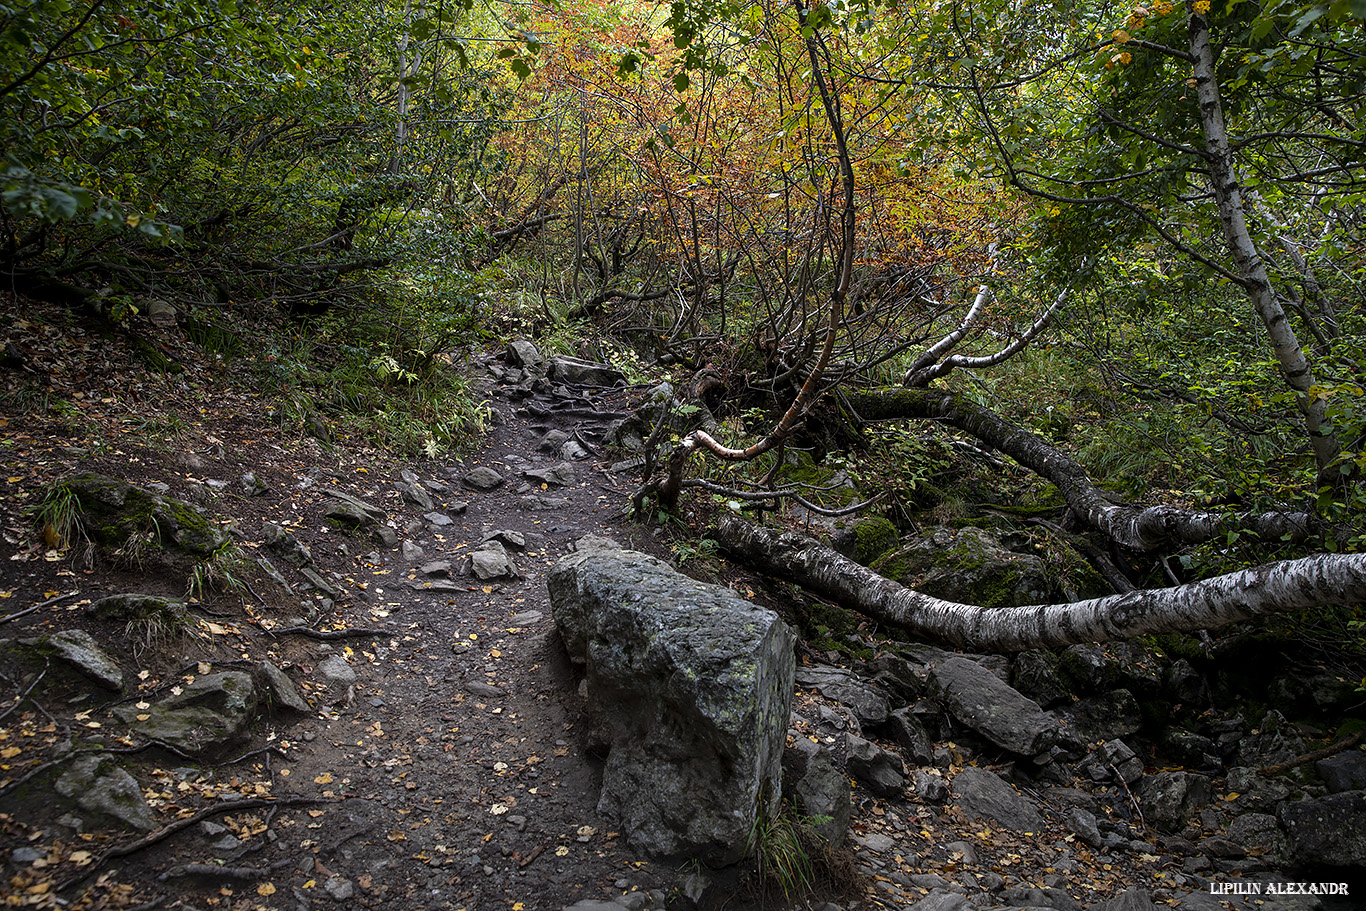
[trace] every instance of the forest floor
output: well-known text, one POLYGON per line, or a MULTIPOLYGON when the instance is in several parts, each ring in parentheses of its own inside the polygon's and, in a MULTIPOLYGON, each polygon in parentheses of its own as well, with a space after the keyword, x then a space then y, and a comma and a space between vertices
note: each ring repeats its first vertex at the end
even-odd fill
MULTIPOLYGON (((687 878, 700 870, 637 856, 596 809, 601 760, 584 749, 576 677, 555 634, 545 583, 548 569, 584 534, 599 534, 668 559, 670 540, 622 512, 634 479, 609 470, 614 456, 596 450, 574 465, 574 481, 558 487, 526 482, 521 472, 560 462, 536 447, 549 429, 584 430, 626 409, 629 393, 580 390, 570 402, 509 401, 477 362, 468 366, 501 419, 464 458, 407 462, 351 439, 329 443, 282 431, 255 379, 173 340, 163 343, 186 372, 149 374, 120 337, 109 338, 62 310, 16 309, 8 302, 0 322, 8 352, 0 401, 0 637, 22 639, 84 627, 122 662, 128 691, 110 703, 52 668, 36 689, 22 678, 0 678, 0 894, 9 905, 70 908, 305 909, 338 903, 367 908, 557 911, 579 901, 652 893, 651 906, 682 907, 687 878), (192 605, 200 618, 195 631, 148 643, 83 608, 100 597, 127 592, 185 596, 184 568, 152 560, 136 567, 53 547, 39 536, 32 513, 50 484, 77 471, 97 471, 141 485, 157 484, 231 523, 250 559, 241 573, 247 592, 217 592, 192 605), (196 677, 263 659, 283 668, 315 702, 308 715, 271 715, 229 755, 192 761, 137 738, 110 713, 120 703, 144 706, 196 677), (155 813, 157 829, 143 837, 83 817, 52 789, 71 751, 100 747, 119 752, 155 813), (257 568, 266 521, 284 526, 310 549, 318 569, 341 592, 313 626, 338 634, 333 640, 273 631, 292 624, 307 589, 288 592, 257 568), (340 532, 325 520, 326 488, 339 490, 383 508, 409 552, 340 532), (459 572, 465 558, 489 532, 519 531, 526 547, 509 549, 523 578, 485 583, 459 572), (405 470, 436 489, 432 511, 406 501, 396 485, 405 470), (357 677, 343 694, 318 677, 319 664, 340 654, 357 677), (489 493, 462 488, 461 478, 480 465, 508 479, 489 493), (248 496, 238 482, 249 471, 266 484, 265 493, 248 496), (421 571, 433 561, 449 562, 450 573, 421 571), (430 511, 450 516, 444 527, 422 518, 430 511)), ((866 878, 867 894, 841 906, 901 908, 926 895, 936 878, 991 868, 1018 884, 1061 882, 1085 904, 1161 882, 1156 856, 1071 857, 1071 838, 1063 829, 1025 841, 940 808, 876 799, 858 789, 852 847, 890 875, 866 878), (980 860, 944 846, 973 844, 980 860)), ((735 908, 781 906, 745 888, 745 872, 706 873, 714 881, 706 905, 735 908)), ((712 562, 712 578, 773 603, 777 587, 712 562)), ((811 693, 797 694, 808 716, 820 714, 811 693)))

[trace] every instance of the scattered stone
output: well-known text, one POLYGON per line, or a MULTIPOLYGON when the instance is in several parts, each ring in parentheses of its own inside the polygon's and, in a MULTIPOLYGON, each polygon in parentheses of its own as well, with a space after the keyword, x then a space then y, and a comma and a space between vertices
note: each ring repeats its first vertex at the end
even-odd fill
POLYGON ((493 530, 482 537, 481 543, 496 540, 507 546, 515 547, 520 550, 526 548, 526 539, 524 534, 518 531, 512 530, 493 530))
POLYGON ((440 560, 438 561, 432 561, 422 564, 418 569, 419 573, 426 576, 441 576, 450 577, 452 567, 449 561, 440 560))
POLYGON ((1289 845, 1287 838, 1278 820, 1274 815, 1262 813, 1245 813, 1236 817, 1230 824, 1227 831, 1228 839, 1239 845, 1256 846, 1264 848, 1271 857, 1281 861, 1286 857, 1289 845))
POLYGON ((135 779, 110 756, 84 755, 75 759, 68 770, 56 780, 55 789, 63 796, 74 801, 86 812, 111 818, 137 831, 148 832, 156 828, 156 821, 135 779))
POLYGON ((532 610, 519 613, 512 616, 509 621, 513 627, 518 627, 527 626, 539 622, 544 618, 544 614, 540 611, 532 610))
POLYGON ((909 706, 890 713, 887 720, 887 724, 893 739, 901 748, 907 759, 918 765, 928 765, 933 759, 933 744, 922 722, 915 716, 909 706))
POLYGON ((931 891, 927 896, 909 907, 908 911, 973 911, 973 907, 965 896, 959 893, 936 888, 931 891))
POLYGON ((801 667, 796 672, 797 685, 816 689, 822 695, 850 708, 863 725, 876 725, 885 722, 889 715, 888 697, 876 687, 861 681, 849 671, 829 666, 801 667))
POLYGON ((564 431, 556 429, 552 429, 546 433, 544 437, 537 443, 537 450, 543 452, 553 452, 558 450, 564 443, 570 439, 570 434, 564 431))
POLYGON ((124 687, 124 674, 119 664, 102 649, 87 631, 79 629, 70 629, 47 636, 42 642, 55 651, 56 657, 101 687, 120 693, 124 687))
POLYGON ((930 675, 931 685, 941 694, 946 707, 954 717, 998 746, 1017 754, 1032 757, 1045 753, 1059 738, 1059 729, 1057 720, 1043 712, 1037 704, 1009 686, 977 662, 955 656, 936 664, 930 675))
POLYGON ((445 528, 454 525, 454 520, 448 515, 444 513, 435 511, 425 513, 422 517, 427 523, 436 528, 445 528))
POLYGON ((573 484, 576 479, 576 473, 574 467, 566 462, 562 462, 552 467, 543 469, 529 469, 522 472, 523 477, 552 486, 565 486, 573 484))
POLYGON ((354 884, 349 880, 335 875, 327 879, 324 884, 324 891, 335 901, 342 902, 350 900, 354 895, 354 884))
POLYGON ((273 707, 279 707, 300 714, 309 714, 312 710, 294 683, 282 670, 269 660, 263 659, 257 662, 256 669, 260 687, 264 693, 267 704, 273 707))
POLYGON ((243 494, 250 497, 260 496, 269 492, 270 488, 261 478, 251 471, 246 471, 239 477, 239 486, 242 490, 243 494))
POLYGON ((335 500, 326 507, 324 514, 326 518, 340 525, 356 529, 372 527, 377 525, 378 521, 371 513, 355 503, 347 501, 335 500))
POLYGON ((1065 813, 1064 820, 1066 827, 1078 837, 1081 841, 1094 849, 1098 849, 1102 846, 1103 838, 1099 830, 1096 816, 1091 812, 1080 807, 1072 807, 1065 813))
POLYGON ((480 466, 467 473, 462 480, 465 485, 474 489, 485 492, 493 490, 505 483, 506 479, 496 471, 486 466, 480 466))
POLYGON ((299 572, 314 589, 335 600, 341 600, 341 592, 336 586, 322 577, 313 567, 301 567, 299 572))
POLYGON ((913 775, 913 784, 916 795, 923 802, 936 805, 946 803, 949 799, 950 794, 948 784, 942 776, 923 771, 916 771, 913 775))
POLYGON ((414 483, 398 485, 404 501, 413 505, 419 509, 429 511, 434 509, 435 504, 431 495, 423 486, 414 483))
POLYGON ((585 447, 578 442, 573 440, 566 441, 559 449, 558 454, 559 458, 566 461, 580 461, 588 458, 592 455, 585 447))
POLYGON ((1059 676, 1057 655, 1051 651, 1039 649, 1023 652, 1016 656, 1013 669, 1012 684, 1019 692, 1038 703, 1041 708, 1048 709, 1069 702, 1070 696, 1059 676))
POLYGON ((553 615, 571 660, 585 666, 588 703, 602 741, 609 747, 598 811, 618 822, 632 847, 656 855, 688 854, 711 866, 735 863, 746 854, 754 823, 763 812, 775 811, 781 792, 781 763, 793 689, 794 635, 776 615, 746 600, 728 588, 695 582, 654 557, 625 550, 610 540, 590 536, 579 540, 577 552, 562 559, 547 578, 553 615))
POLYGON ((1087 744, 1129 736, 1138 732, 1142 725, 1141 711, 1137 700, 1127 689, 1119 689, 1094 697, 1080 700, 1056 712, 1062 725, 1061 742, 1069 747, 1084 749, 1087 744))
POLYGON ((313 557, 306 545, 302 544, 294 534, 277 523, 265 522, 262 526, 262 540, 266 546, 277 553, 287 563, 298 569, 313 564, 313 557))
POLYGON ((886 798, 900 798, 903 794, 906 782, 904 767, 899 756, 871 742, 851 734, 846 736, 846 764, 849 772, 877 795, 886 798))
POLYGON ((262 555, 257 557, 256 563, 267 576, 273 582, 288 594, 293 592, 292 586, 275 565, 265 556, 262 555))
POLYGON ((996 899, 1003 904, 1034 908, 1051 908, 1057 911, 1081 911, 1081 906, 1064 891, 1056 888, 1015 887, 1002 890, 996 899))
MULTIPOLYGON (((369 526, 381 523, 386 519, 386 513, 380 508, 340 490, 333 488, 324 488, 321 492, 334 500, 334 509, 336 504, 344 505, 346 509, 340 511, 338 518, 342 521, 347 521, 346 515, 355 516, 354 524, 362 526, 369 526)), ((331 517, 332 513, 331 508, 325 513, 331 517)))
POLYGON ((375 540, 383 546, 387 548, 392 548, 398 546, 399 542, 399 536, 397 530, 386 524, 382 524, 375 527, 372 533, 375 540))
POLYGON ((501 542, 497 540, 487 540, 470 554, 470 568, 474 576, 481 581, 522 577, 519 571, 501 542))
POLYGON ((331 683, 346 686, 354 684, 356 680, 356 675, 354 670, 344 657, 340 655, 332 655, 318 663, 317 670, 324 679, 331 683))
POLYGON ((506 695, 505 691, 498 687, 483 682, 478 680, 467 680, 465 684, 467 691, 474 695, 489 698, 501 697, 506 695))
POLYGON ((1274 710, 1266 713, 1255 731, 1239 741, 1238 756, 1238 766, 1260 767, 1287 761, 1306 752, 1306 745, 1294 725, 1279 712, 1274 710))
POLYGON ((1149 892, 1143 888, 1134 887, 1107 901, 1091 906, 1090 911, 1156 911, 1156 907, 1149 892))
POLYGON ((803 738, 799 743, 809 744, 812 749, 806 760, 804 770, 791 789, 798 809, 809 818, 819 820, 812 828, 832 846, 842 845, 849 830, 852 808, 849 780, 843 772, 837 768, 828 750, 803 738))
POLYGON ((1003 826, 1018 833, 1034 833, 1042 830, 1043 820, 1035 808, 997 775, 981 768, 969 766, 961 770, 952 782, 952 788, 956 796, 956 803, 967 813, 976 817, 992 819, 1003 826))
POLYGON ((514 367, 526 370, 535 370, 544 363, 542 356, 537 347, 529 340, 518 338, 508 344, 504 357, 506 362, 514 367))
POLYGON ((416 562, 425 558, 425 552, 423 548, 414 542, 405 539, 401 544, 400 554, 405 561, 412 562, 416 562))

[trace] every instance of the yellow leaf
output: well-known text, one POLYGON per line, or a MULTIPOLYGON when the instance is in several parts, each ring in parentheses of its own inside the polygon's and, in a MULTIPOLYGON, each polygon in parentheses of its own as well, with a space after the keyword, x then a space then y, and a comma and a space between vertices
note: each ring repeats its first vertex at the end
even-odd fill
POLYGON ((197 670, 199 674, 209 674, 212 668, 210 664, 206 662, 197 662, 197 670))
POLYGON ((273 894, 276 892, 276 888, 271 882, 265 882, 257 886, 257 894, 263 896, 268 896, 273 894))
POLYGON ((0 751, 0 758, 9 759, 19 755, 22 753, 22 749, 17 747, 8 747, 0 751))
POLYGON ((569 854, 569 848, 563 845, 558 847, 555 852, 556 856, 564 857, 569 854))
POLYGON ((329 784, 333 782, 333 775, 329 772, 325 772, 315 777, 314 782, 320 784, 329 784))

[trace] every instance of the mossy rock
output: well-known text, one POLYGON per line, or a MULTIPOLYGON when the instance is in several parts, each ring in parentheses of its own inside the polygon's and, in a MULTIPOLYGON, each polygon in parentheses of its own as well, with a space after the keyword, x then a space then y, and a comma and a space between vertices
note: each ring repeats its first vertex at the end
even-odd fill
POLYGON ((897 545, 900 537, 896 528, 888 519, 881 517, 867 517, 859 520, 851 526, 836 533, 832 538, 832 545, 836 551, 848 558, 866 566, 897 545))
POLYGON ((77 518, 91 541, 110 550, 124 549, 148 538, 155 547, 200 558, 209 557, 229 542, 228 535, 197 507, 187 502, 144 489, 112 477, 91 473, 74 476, 61 483, 61 488, 75 497, 78 503, 77 518))
POLYGON ((1013 553, 1005 548, 989 532, 968 526, 954 531, 942 528, 929 537, 915 539, 875 560, 870 568, 882 575, 916 591, 947 600, 990 607, 1008 607, 1057 601, 1059 593, 1050 570, 1038 556, 1013 553))

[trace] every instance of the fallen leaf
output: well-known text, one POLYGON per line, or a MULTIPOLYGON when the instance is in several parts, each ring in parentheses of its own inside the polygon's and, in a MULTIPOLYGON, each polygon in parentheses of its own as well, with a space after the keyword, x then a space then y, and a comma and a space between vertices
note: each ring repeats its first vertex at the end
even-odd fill
POLYGON ((314 782, 318 784, 324 785, 332 783, 334 779, 330 772, 325 772, 315 777, 314 782))
POLYGON ((257 894, 263 896, 268 896, 273 894, 276 892, 276 888, 271 882, 266 882, 258 885, 257 890, 257 894))
POLYGON ((563 857, 569 855, 569 848, 564 845, 557 847, 555 852, 556 856, 563 857))

